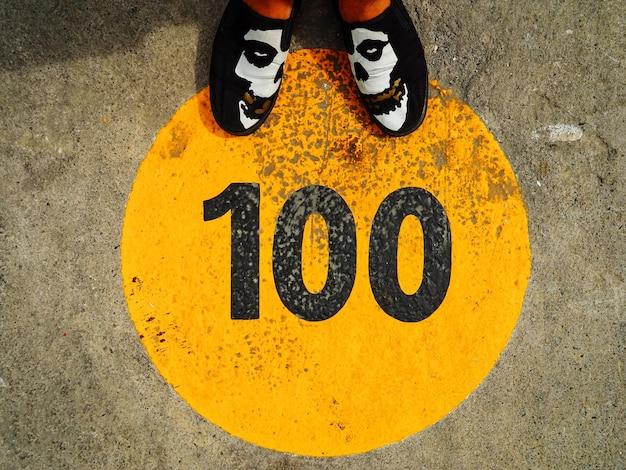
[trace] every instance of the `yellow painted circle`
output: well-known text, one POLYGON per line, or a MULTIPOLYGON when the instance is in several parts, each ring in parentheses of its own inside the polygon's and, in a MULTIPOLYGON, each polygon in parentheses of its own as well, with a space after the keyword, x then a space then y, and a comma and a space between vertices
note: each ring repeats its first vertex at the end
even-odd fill
MULTIPOLYGON (((251 137, 231 137, 220 130, 212 119, 207 88, 184 104, 160 133, 140 168, 128 202, 122 234, 122 275, 129 311, 148 354, 164 378, 202 416, 238 438, 279 451, 315 456, 333 456, 363 452, 403 439, 438 421, 470 394, 491 370, 509 339, 520 312, 530 270, 531 259, 524 204, 513 173, 503 152, 479 118, 450 92, 432 83, 427 117, 419 130, 403 139, 383 136, 370 122, 358 100, 345 53, 325 50, 302 50, 289 56, 280 97, 268 122, 251 137), (277 292, 273 272, 272 248, 278 215, 292 193, 312 185, 326 186, 341 196, 353 215, 356 228, 356 278, 347 302, 333 317, 322 321, 306 321, 295 316, 283 304, 277 292), (389 194, 404 187, 425 188, 440 202, 448 216, 452 246, 450 283, 442 305, 426 320, 410 323, 393 319, 375 302, 368 272, 370 230, 378 207, 389 194), (219 195, 232 183, 258 183, 260 191, 259 319, 231 320, 231 214, 204 221, 203 203, 219 195)), ((328 229, 323 218, 314 213, 306 222, 302 251, 302 278, 311 294, 324 288, 328 273, 328 229)), ((422 281, 424 240, 417 218, 407 217, 398 231, 398 281, 405 293, 415 292, 422 281)))

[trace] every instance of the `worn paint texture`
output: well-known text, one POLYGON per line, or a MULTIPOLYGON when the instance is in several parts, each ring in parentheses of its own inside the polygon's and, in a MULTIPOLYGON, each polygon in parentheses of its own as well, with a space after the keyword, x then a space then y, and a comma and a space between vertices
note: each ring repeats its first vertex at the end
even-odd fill
MULTIPOLYGON (((403 139, 384 136, 371 124, 357 97, 345 53, 325 50, 303 50, 289 56, 280 97, 268 122, 251 137, 233 137, 222 132, 212 119, 207 88, 184 104, 160 133, 139 170, 127 207, 122 238, 123 285, 130 313, 142 342, 160 373, 199 414, 234 435, 261 446, 292 453, 317 456, 343 455, 367 451, 402 439, 436 422, 464 400, 489 373, 508 341, 520 312, 530 270, 531 260, 524 203, 509 163, 491 134, 469 107, 433 82, 427 117, 419 130, 403 139), (309 185, 324 185, 341 195, 355 217, 357 245, 356 280, 346 305, 329 320, 310 322, 298 318, 282 305, 272 275, 272 244, 278 214, 291 193, 309 185), (374 300, 368 274, 369 233, 376 210, 387 195, 405 186, 428 189, 444 207, 449 220, 452 243, 451 281, 442 305, 428 319, 413 323, 400 322, 384 312, 374 300), (260 184, 260 319, 230 320, 230 214, 208 222, 203 221, 203 201, 215 197, 234 181, 260 184)), ((323 218, 313 215, 305 226, 302 261, 303 280, 311 292, 322 290, 328 271, 328 234, 323 218)), ((408 294, 417 289, 422 281, 423 236, 417 219, 407 217, 400 231, 397 261, 399 283, 408 294)))

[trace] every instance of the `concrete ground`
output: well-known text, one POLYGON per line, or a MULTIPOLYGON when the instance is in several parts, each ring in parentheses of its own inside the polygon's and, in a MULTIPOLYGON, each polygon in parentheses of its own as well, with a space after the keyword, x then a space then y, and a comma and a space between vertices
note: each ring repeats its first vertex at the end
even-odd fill
MULTIPOLYGON (((474 393, 441 421, 399 443, 363 454, 341 458, 315 459, 278 453, 243 442, 198 416, 161 378, 137 337, 121 290, 119 245, 125 205, 139 165, 157 133, 182 103, 207 84, 211 42, 226 0, 132 1, 27 0, 0 4, 0 438, 0 468, 622 468, 626 468, 626 245, 625 240, 626 128, 626 2, 622 0, 531 0, 523 2, 492 2, 485 0, 406 1, 425 45, 431 76, 466 100, 496 136, 517 175, 527 203, 533 259, 532 274, 516 330, 494 369, 474 393)), ((305 0, 292 43, 294 48, 344 48, 327 0, 305 0)))

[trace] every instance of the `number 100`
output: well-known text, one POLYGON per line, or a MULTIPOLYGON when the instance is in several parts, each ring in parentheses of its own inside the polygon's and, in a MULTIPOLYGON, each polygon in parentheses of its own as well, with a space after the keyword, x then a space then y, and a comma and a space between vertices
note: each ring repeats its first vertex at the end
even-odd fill
MULTIPOLYGON (((295 192, 287 199, 278 217, 275 230, 272 256, 273 274, 277 291, 284 305, 299 318, 309 321, 323 321, 336 314, 346 303, 351 293, 356 277, 356 228, 352 212, 342 197, 331 188, 311 184, 295 192), (321 291, 312 294, 305 285, 302 274, 302 245, 306 221, 314 214, 318 214, 325 220, 328 236, 328 272, 326 282, 321 291)), ((451 239, 449 222, 443 207, 431 193, 421 188, 409 187, 394 191, 382 201, 372 222, 369 246, 369 279, 374 298, 383 311, 395 319, 405 322, 418 322, 430 316, 443 302, 450 282, 451 262, 451 239), (424 243, 424 260, 421 286, 414 294, 407 294, 401 289, 398 278, 397 259, 398 242, 401 224, 408 215, 416 216, 422 227, 424 243)), ((259 319, 259 254, 260 186, 255 183, 232 183, 218 196, 204 201, 204 221, 214 220, 231 211, 231 318, 241 320, 259 319)))

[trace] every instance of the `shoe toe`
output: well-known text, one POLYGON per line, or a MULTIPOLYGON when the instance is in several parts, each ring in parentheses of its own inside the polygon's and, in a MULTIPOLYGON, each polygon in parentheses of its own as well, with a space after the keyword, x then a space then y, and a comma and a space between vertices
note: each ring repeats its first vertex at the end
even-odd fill
POLYGON ((347 24, 340 19, 352 69, 363 102, 373 121, 386 133, 395 136, 401 136, 411 133, 421 125, 426 112, 428 89, 428 79, 427 68, 422 45, 411 19, 401 0, 391 0, 391 5, 379 16, 367 21, 347 24))
POLYGON ((290 19, 280 20, 263 17, 252 10, 240 0, 230 0, 224 13, 214 40, 210 73, 210 87, 211 105, 214 117, 218 125, 228 132, 235 135, 245 135, 253 133, 260 127, 269 115, 275 103, 282 80, 282 75, 290 41, 291 29, 296 12, 296 5, 290 19))

